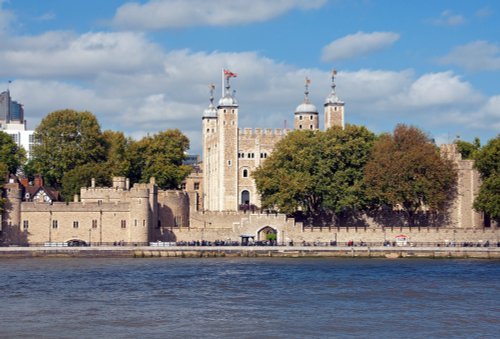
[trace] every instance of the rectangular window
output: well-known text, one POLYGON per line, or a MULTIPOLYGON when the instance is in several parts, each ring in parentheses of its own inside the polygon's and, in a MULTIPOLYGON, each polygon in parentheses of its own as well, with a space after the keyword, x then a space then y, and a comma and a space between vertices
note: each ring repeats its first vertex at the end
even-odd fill
POLYGON ((28 220, 24 220, 23 223, 23 227, 24 229, 28 229, 29 225, 29 221, 28 220))
POLYGON ((121 220, 121 228, 124 229, 126 228, 126 220, 121 220))
POLYGON ((92 228, 95 228, 93 229, 97 228, 97 224, 98 226, 97 221, 95 218, 93 221, 92 219, 92 228))
POLYGON ((194 185, 194 190, 199 190, 200 186, 200 183, 199 182, 195 182, 194 185))
POLYGON ((52 223, 52 227, 53 229, 57 229, 58 227, 58 220, 53 220, 52 223))
POLYGON ((134 222, 134 226, 137 226, 137 219, 135 219, 134 222))
POLYGON ((79 222, 77 221, 73 221, 73 228, 79 228, 79 222))

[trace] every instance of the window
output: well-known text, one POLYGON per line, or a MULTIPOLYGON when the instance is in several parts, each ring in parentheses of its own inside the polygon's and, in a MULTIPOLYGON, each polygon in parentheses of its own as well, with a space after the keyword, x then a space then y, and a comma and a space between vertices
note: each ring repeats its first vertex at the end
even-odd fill
POLYGON ((26 229, 24 230, 28 229, 29 225, 29 221, 28 220, 24 220, 23 223, 23 229, 26 229))
POLYGON ((310 129, 313 129, 313 125, 310 125, 310 129))
POLYGON ((134 222, 134 226, 137 226, 137 219, 135 219, 134 222))
POLYGON ((126 228, 126 220, 121 220, 121 228, 124 229, 126 228))
POLYGON ((337 107, 334 107, 334 111, 337 111, 337 107))
POLYGON ((194 185, 194 190, 199 190, 200 186, 200 183, 199 182, 195 182, 194 185))
POLYGON ((228 160, 227 164, 229 165, 227 166, 231 166, 232 163, 231 160, 228 160))
POLYGON ((244 178, 248 177, 248 169, 243 169, 243 176, 244 178))
POLYGON ((53 220, 52 223, 52 227, 53 229, 57 229, 58 227, 58 220, 53 220))
POLYGON ((97 220, 95 219, 93 220, 92 221, 92 228, 95 228, 93 229, 97 228, 97 220))
POLYGON ((303 116, 299 116, 299 120, 302 120, 303 118, 303 116))
POLYGON ((310 120, 313 120, 313 115, 310 115, 310 120))
POLYGON ((302 129, 302 125, 299 125, 299 129, 302 129))
POLYGON ((79 222, 77 221, 73 221, 73 228, 79 228, 79 222))

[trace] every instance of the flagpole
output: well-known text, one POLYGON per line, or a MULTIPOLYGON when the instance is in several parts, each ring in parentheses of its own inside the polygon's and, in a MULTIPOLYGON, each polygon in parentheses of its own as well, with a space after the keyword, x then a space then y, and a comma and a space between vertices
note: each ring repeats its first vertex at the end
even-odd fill
POLYGON ((224 97, 225 96, 225 92, 224 75, 224 68, 222 68, 221 73, 221 95, 222 93, 221 97, 224 97))

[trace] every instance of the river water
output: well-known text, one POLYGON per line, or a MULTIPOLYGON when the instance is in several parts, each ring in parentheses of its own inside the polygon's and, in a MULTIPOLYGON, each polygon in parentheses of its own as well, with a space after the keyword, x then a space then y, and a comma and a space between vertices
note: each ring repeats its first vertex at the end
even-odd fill
POLYGON ((46 258, 42 259, 0 259, 0 337, 5 338, 233 338, 330 338, 334 337, 385 338, 495 338, 500 332, 500 262, 485 260, 438 260, 416 259, 398 260, 376 259, 209 258, 191 259, 181 258, 135 259, 46 258))

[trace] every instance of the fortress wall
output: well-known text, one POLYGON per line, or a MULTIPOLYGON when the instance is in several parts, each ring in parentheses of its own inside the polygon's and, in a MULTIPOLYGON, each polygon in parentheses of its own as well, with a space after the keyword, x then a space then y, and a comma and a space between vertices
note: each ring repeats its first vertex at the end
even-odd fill
MULTIPOLYGON (((189 227, 189 196, 187 192, 170 190, 168 191, 158 191, 158 219, 160 222, 160 226, 165 227, 189 227)), ((155 227, 159 225, 152 225, 155 227)))

